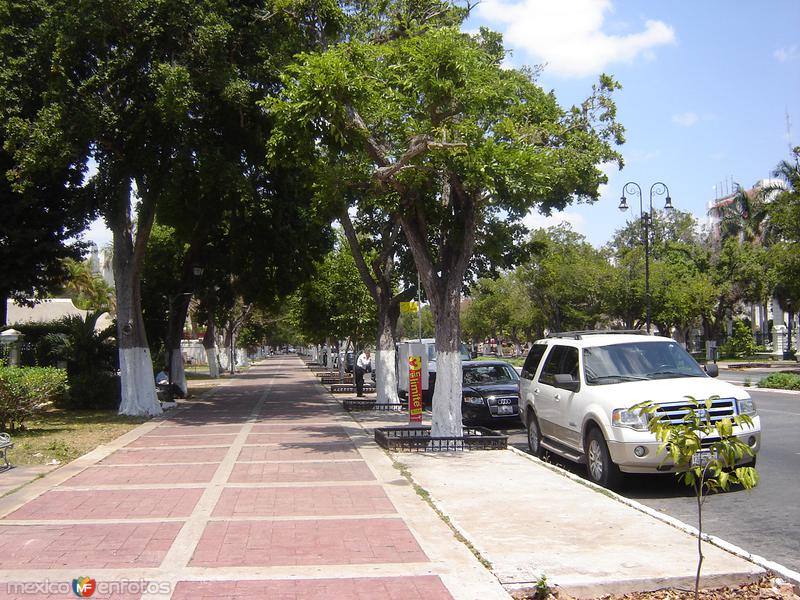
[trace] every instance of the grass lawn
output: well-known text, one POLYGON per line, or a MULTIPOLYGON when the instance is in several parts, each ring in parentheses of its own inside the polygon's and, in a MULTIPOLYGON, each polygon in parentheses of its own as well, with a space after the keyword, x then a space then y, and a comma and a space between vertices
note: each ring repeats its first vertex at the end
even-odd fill
POLYGON ((9 451, 9 461, 15 465, 36 465, 47 464, 54 460, 64 464, 120 436, 149 419, 141 417, 129 417, 117 415, 116 411, 100 410, 72 410, 52 409, 37 416, 26 422, 26 430, 12 433, 14 448, 9 451))
POLYGON ((474 360, 501 360, 509 363, 516 367, 523 367, 525 360, 525 356, 517 357, 504 357, 492 355, 480 355, 474 360))
MULTIPOLYGON (((108 443, 146 421, 149 418, 121 416, 114 410, 66 410, 53 408, 25 422, 26 430, 12 433, 14 448, 9 451, 9 459, 12 464, 21 466, 47 464, 54 460, 64 464, 92 450, 102 444, 108 443)), ((224 379, 213 380, 198 373, 188 377, 190 395, 195 398, 219 385, 224 379)))

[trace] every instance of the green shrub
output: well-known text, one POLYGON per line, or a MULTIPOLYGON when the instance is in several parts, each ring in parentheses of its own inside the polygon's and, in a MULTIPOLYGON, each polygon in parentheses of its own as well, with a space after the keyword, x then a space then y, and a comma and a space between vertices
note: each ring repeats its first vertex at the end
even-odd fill
POLYGON ((118 409, 120 402, 120 377, 114 374, 103 370, 94 372, 74 374, 69 377, 69 393, 59 401, 58 406, 69 409, 118 409))
POLYGON ((67 387, 67 376, 64 370, 48 367, 0 367, 0 429, 12 431, 24 428, 24 421, 51 402, 57 401, 65 394, 67 387))
POLYGON ((720 351, 723 356, 734 356, 738 357, 751 356, 755 353, 756 347, 754 337, 750 328, 746 322, 742 320, 736 320, 733 324, 733 332, 726 342, 720 345, 720 351))
POLYGON ((759 388, 783 389, 790 390, 800 390, 800 375, 789 373, 773 373, 762 379, 757 384, 759 388))

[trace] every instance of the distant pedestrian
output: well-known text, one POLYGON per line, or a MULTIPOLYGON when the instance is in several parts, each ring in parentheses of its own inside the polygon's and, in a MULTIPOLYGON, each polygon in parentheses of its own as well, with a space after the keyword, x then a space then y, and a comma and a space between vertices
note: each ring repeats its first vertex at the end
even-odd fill
POLYGON ((363 395, 364 373, 368 373, 372 371, 372 361, 369 349, 365 349, 359 356, 356 362, 355 371, 355 377, 356 393, 357 397, 362 397, 363 395))

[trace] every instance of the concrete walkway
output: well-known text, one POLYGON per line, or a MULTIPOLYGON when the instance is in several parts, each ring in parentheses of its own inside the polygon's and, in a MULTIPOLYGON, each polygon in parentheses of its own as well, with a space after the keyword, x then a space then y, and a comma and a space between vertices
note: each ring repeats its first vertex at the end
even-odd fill
POLYGON ((98 591, 91 598, 258 599, 482 599, 509 598, 502 586, 416 493, 364 430, 345 414, 295 357, 279 357, 255 367, 203 400, 185 403, 186 407, 147 423, 0 500, 0 598, 76 598, 70 586, 79 576, 95 580, 98 591))

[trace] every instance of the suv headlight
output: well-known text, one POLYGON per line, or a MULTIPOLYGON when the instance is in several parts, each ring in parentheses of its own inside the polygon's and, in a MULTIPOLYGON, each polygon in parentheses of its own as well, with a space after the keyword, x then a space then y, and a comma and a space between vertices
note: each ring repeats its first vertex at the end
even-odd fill
POLYGON ((483 405, 484 401, 482 397, 470 396, 464 396, 463 401, 468 404, 479 405, 483 405))
POLYGON ((746 399, 737 399, 738 414, 752 416, 757 414, 755 402, 751 397, 746 399))
POLYGON ((633 429, 639 431, 648 431, 648 416, 642 413, 638 410, 620 409, 614 409, 612 413, 612 425, 618 427, 624 427, 633 429))

